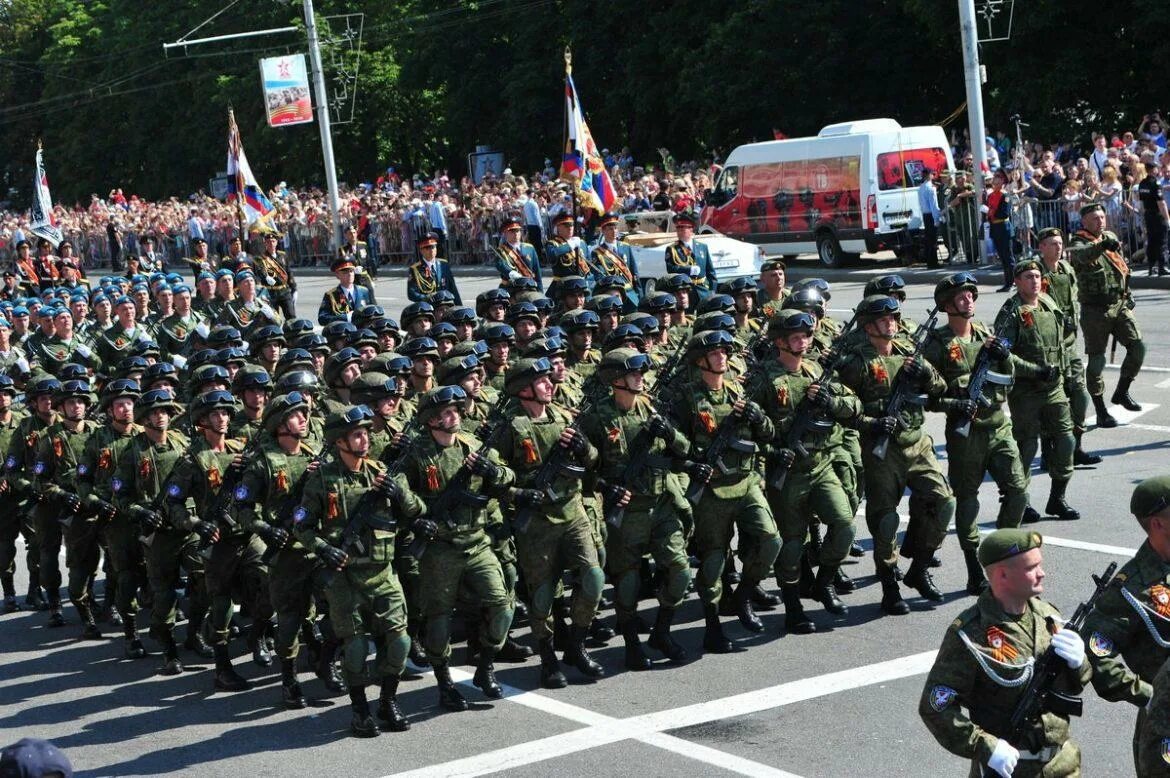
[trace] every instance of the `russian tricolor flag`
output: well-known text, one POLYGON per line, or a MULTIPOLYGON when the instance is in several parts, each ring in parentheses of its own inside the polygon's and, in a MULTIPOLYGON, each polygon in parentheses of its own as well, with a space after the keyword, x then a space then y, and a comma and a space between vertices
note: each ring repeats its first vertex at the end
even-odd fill
POLYGON ((616 204, 616 193, 597 147, 585 122, 571 74, 566 73, 565 88, 567 127, 567 138, 560 173, 561 178, 572 182, 577 186, 583 201, 583 205, 600 213, 608 212, 616 204))
POLYGON ((227 165, 228 188, 227 203, 237 203, 243 216, 242 220, 247 227, 259 223, 261 228, 267 228, 267 221, 273 213, 274 208, 256 181, 250 167, 243 149, 233 111, 229 109, 229 131, 227 165))

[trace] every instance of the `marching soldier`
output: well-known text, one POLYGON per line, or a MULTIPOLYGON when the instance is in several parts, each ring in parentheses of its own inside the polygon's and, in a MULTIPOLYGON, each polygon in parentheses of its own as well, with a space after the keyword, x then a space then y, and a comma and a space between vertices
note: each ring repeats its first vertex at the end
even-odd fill
POLYGON ((500 240, 495 250, 496 256, 496 267, 501 279, 501 286, 510 287, 521 278, 533 279, 538 290, 543 290, 540 262, 535 247, 521 241, 522 225, 518 219, 509 216, 504 222, 501 228, 500 240))
MULTIPOLYGON (((1038 437, 1045 436, 1051 440, 1048 468, 1051 479, 1051 490, 1045 513, 1066 520, 1078 520, 1081 515, 1067 504, 1065 497, 1073 472, 1072 456, 1075 445, 1068 399, 1065 394, 1063 378, 1068 368, 1065 348, 1064 315, 1054 301, 1042 292, 1042 264, 1033 258, 1015 264, 1016 293, 1005 301, 996 319, 995 329, 1010 343, 1016 380, 1007 398, 1012 412, 1012 429, 1024 468, 1025 486, 1030 485, 1030 464, 1036 453, 1038 437)), ((1027 505, 1023 520, 1030 523, 1039 519, 1039 512, 1027 505)))
POLYGON ((408 266, 406 288, 408 299, 413 302, 423 302, 436 292, 447 291, 453 295, 456 305, 462 306, 462 302, 450 264, 447 260, 438 257, 439 238, 435 233, 429 232, 417 243, 420 259, 408 266))
POLYGON ((1092 683, 1098 695, 1106 701, 1130 703, 1137 708, 1134 738, 1134 754, 1138 775, 1149 775, 1142 768, 1139 738, 1147 720, 1152 692, 1151 685, 1163 664, 1170 658, 1170 545, 1170 476, 1157 476, 1143 481, 1133 490, 1129 508, 1147 537, 1133 558, 1121 567, 1086 619, 1083 631, 1093 672, 1092 683))
POLYGON ((717 285, 717 280, 708 247, 704 243, 694 240, 694 234, 698 221, 696 215, 688 210, 675 216, 676 242, 667 246, 665 252, 665 265, 668 274, 683 274, 690 278, 700 301, 704 300, 713 293, 717 285))
POLYGON ((578 236, 574 235, 575 223, 571 213, 563 211, 553 218, 554 235, 545 243, 545 256, 551 264, 554 280, 549 287, 550 294, 555 295, 558 278, 564 276, 574 276, 586 278, 590 286, 596 280, 594 271, 589 260, 589 246, 578 236))
POLYGON ((996 528, 1014 528, 1020 525, 1027 502, 1026 489, 1027 479, 1012 428, 1012 422, 1003 411, 1014 372, 1009 341, 999 338, 983 324, 974 320, 979 285, 971 273, 961 272, 950 275, 935 286, 934 302, 947 316, 947 322, 934 330, 924 349, 924 356, 935 368, 947 384, 946 395, 935 400, 930 409, 947 413, 946 437, 949 481, 955 492, 957 535, 967 568, 967 594, 978 595, 987 583, 977 557, 979 538, 977 521, 979 512, 978 491, 986 473, 990 472, 1002 494, 996 528), (988 361, 989 379, 978 397, 970 397, 968 389, 974 368, 982 360, 988 361))
MULTIPOLYGON (((20 610, 16 598, 14 577, 15 571, 16 547, 15 540, 19 534, 24 533, 28 557, 30 580, 30 595, 32 577, 38 566, 32 558, 34 541, 32 528, 22 521, 23 512, 20 508, 4 512, 0 519, 0 583, 4 597, 2 613, 12 613, 20 610)), ((0 373, 0 451, 5 452, 9 451, 12 441, 18 430, 23 413, 13 408, 17 393, 13 378, 0 373)), ((11 494, 9 481, 6 477, 0 480, 0 495, 11 494)), ((8 331, 0 327, 0 332, 8 331)))
POLYGON ((783 308, 783 301, 785 296, 786 266, 783 261, 776 259, 769 259, 762 263, 757 289, 754 309, 757 314, 766 318, 783 308))
POLYGON ((227 270, 234 274, 239 271, 253 266, 252 260, 244 249, 241 237, 237 235, 232 237, 229 241, 227 253, 220 257, 216 267, 222 270, 227 270))
POLYGON ((1146 349, 1133 311, 1134 301, 1129 285, 1129 268, 1122 253, 1122 246, 1116 235, 1106 229, 1106 212, 1100 203, 1092 203, 1081 207, 1082 228, 1071 237, 1068 255, 1076 273, 1086 354, 1088 358, 1086 376, 1087 387, 1097 414, 1098 427, 1114 427, 1117 423, 1108 411, 1103 399, 1104 389, 1103 370, 1106 363, 1106 349, 1110 337, 1125 348, 1126 354, 1121 367, 1119 382, 1110 401, 1132 411, 1140 411, 1141 407, 1128 393, 1143 364, 1146 349))
POLYGON ((972 760, 970 777, 988 776, 991 770, 1004 778, 1080 776, 1080 750, 1069 736, 1069 715, 1045 709, 1020 742, 1007 741, 1007 726, 1026 686, 1033 661, 1047 652, 1050 646, 1062 663, 1052 688, 1056 692, 1077 696, 1093 675, 1080 634, 1060 626, 1058 609, 1039 597, 1043 591, 1042 538, 1038 533, 1019 529, 998 529, 986 537, 979 546, 978 555, 990 584, 974 605, 962 612, 950 625, 924 687, 918 713, 937 741, 953 754, 972 760), (1048 619, 1057 619, 1052 627, 1045 624, 1048 619))
POLYGON ((139 342, 151 339, 150 333, 135 320, 135 302, 129 297, 124 295, 117 298, 114 304, 114 309, 117 319, 110 327, 99 335, 95 343, 95 349, 100 365, 110 370, 125 358, 134 354, 139 342))
POLYGON ((1042 289, 1060 308, 1063 314, 1065 349, 1068 359, 1068 367, 1063 378, 1064 388, 1069 401, 1071 416, 1074 428, 1074 465, 1097 465, 1103 460, 1100 456, 1087 454, 1082 447, 1082 438, 1089 399, 1085 382, 1085 368, 1077 344, 1078 323, 1080 319, 1079 293, 1075 271, 1071 264, 1062 258, 1064 253, 1064 238, 1062 230, 1056 227, 1048 227, 1040 231, 1037 236, 1040 259, 1043 263, 1042 272, 1042 289))
POLYGON ((420 561, 420 589, 425 623, 423 644, 439 687, 440 704, 448 710, 463 711, 469 706, 450 678, 450 615, 462 588, 479 611, 479 658, 473 682, 488 698, 499 699, 503 693, 494 675, 494 659, 506 641, 513 616, 513 606, 498 556, 492 551, 492 544, 507 536, 499 514, 488 509, 491 496, 505 496, 515 481, 515 475, 492 450, 480 452, 481 441, 461 428, 466 393, 458 385, 432 389, 420 397, 416 413, 425 431, 406 459, 403 472, 412 491, 422 497, 430 513, 437 498, 444 494, 445 487, 465 469, 470 477, 445 514, 435 514, 412 527, 415 535, 425 540, 426 550, 420 561))
POLYGON ((881 609, 888 615, 908 615, 909 607, 901 597, 895 571, 896 563, 897 507, 907 487, 923 501, 923 511, 912 514, 901 552, 913 561, 902 582, 930 601, 942 601, 942 594, 934 585, 929 568, 934 552, 940 547, 955 510, 955 499, 934 456, 932 439, 924 431, 924 408, 908 401, 897 418, 886 415, 889 398, 901 371, 905 370, 912 390, 933 398, 942 394, 947 386, 935 369, 909 349, 905 340, 898 338, 901 306, 897 298, 872 294, 861 301, 855 313, 866 339, 850 353, 840 371, 841 381, 856 393, 864 406, 859 422, 864 467, 867 523, 874 540, 874 561, 883 591, 881 609), (877 445, 889 441, 884 459, 873 451, 877 445))
POLYGON ((297 289, 297 283, 285 252, 277 249, 279 235, 267 232, 264 237, 264 253, 254 258, 255 267, 263 288, 267 292, 269 304, 285 319, 295 319, 295 305, 297 289))
POLYGON ((641 299, 641 280, 632 247, 628 243, 618 240, 619 215, 609 212, 600 221, 600 237, 597 243, 592 246, 589 256, 596 273, 600 277, 617 277, 623 280, 622 295, 625 313, 630 313, 637 309, 641 299))
POLYGON ((351 319, 354 312, 367 305, 373 304, 373 299, 368 289, 355 283, 355 271, 356 267, 350 258, 342 257, 333 261, 330 268, 334 275, 338 280, 338 285, 326 291, 322 299, 318 312, 318 323, 323 326, 333 321, 351 319))
POLYGON ((257 295, 255 272, 249 268, 236 272, 235 279, 236 294, 224 307, 216 321, 216 324, 230 326, 246 334, 258 327, 266 324, 279 326, 283 321, 280 314, 257 295))

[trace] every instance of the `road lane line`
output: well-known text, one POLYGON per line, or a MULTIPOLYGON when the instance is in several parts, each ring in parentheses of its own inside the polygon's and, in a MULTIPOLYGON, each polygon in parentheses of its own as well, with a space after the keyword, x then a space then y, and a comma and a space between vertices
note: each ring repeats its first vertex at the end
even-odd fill
MULTIPOLYGON (((1133 421, 1161 406, 1158 404, 1147 403, 1142 406, 1142 411, 1130 411, 1116 405, 1112 406, 1109 410, 1110 414, 1122 425, 1130 426, 1133 421)), ((1084 425, 1086 427, 1092 426, 1096 424, 1096 414, 1091 414, 1086 417, 1084 425)))

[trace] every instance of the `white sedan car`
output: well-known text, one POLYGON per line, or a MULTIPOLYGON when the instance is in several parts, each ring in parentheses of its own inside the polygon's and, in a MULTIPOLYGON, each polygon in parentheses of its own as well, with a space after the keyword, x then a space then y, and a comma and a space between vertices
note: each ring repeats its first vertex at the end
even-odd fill
MULTIPOLYGON (((655 213, 640 214, 627 216, 627 224, 635 228, 623 238, 631 246, 640 276, 651 281, 666 274, 665 261, 665 247, 678 240, 672 228, 673 213, 655 213), (647 227, 655 231, 641 231, 647 227)), ((717 279, 721 282, 744 276, 758 277, 764 256, 762 250, 753 244, 731 238, 718 233, 696 234, 695 240, 707 244, 717 279)))

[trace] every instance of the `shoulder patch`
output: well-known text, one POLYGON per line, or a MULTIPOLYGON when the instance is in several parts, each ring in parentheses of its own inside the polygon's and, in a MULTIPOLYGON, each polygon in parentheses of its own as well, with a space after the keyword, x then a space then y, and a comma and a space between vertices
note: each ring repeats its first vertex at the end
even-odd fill
POLYGON ((39 475, 43 474, 45 470, 46 466, 43 461, 37 461, 34 466, 34 474, 39 475))
POLYGON ((113 478, 111 482, 111 488, 114 493, 121 493, 123 486, 123 481, 119 478, 113 478))
POLYGON ((78 465, 77 472, 79 476, 83 476, 88 474, 89 470, 88 466, 83 463, 78 465))
POLYGON ((177 499, 182 496, 182 491, 180 487, 177 483, 171 483, 167 488, 167 496, 173 499, 177 499))
POLYGON ((1114 645, 1112 640, 1107 636, 1099 632, 1094 632, 1090 637, 1088 647, 1093 654, 1098 657, 1105 657, 1109 656, 1113 653, 1114 645))
POLYGON ((303 506, 299 506, 293 513, 293 520, 295 524, 300 524, 304 522, 307 517, 308 513, 307 509, 303 506))
POLYGON ((929 701, 932 708, 937 712, 941 712, 949 706, 954 701, 957 696, 957 692, 953 689, 949 687, 941 685, 936 685, 931 689, 929 701))
POLYGON ((238 501, 246 501, 249 496, 249 490, 247 486, 241 483, 235 490, 233 494, 234 499, 238 501))
POLYGON ((17 461, 15 456, 8 456, 5 461, 5 466, 7 470, 14 470, 17 465, 17 461))

